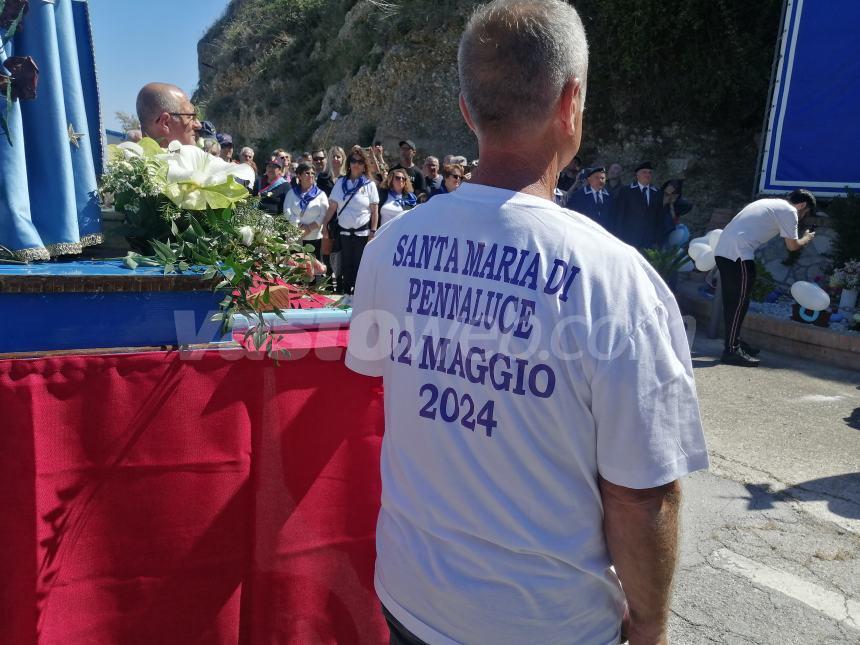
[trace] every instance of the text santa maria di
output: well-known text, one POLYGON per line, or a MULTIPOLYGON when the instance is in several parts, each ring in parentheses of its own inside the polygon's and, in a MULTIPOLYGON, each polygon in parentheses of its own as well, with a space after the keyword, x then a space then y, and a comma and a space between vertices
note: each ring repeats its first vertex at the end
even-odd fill
MULTIPOLYGON (((493 334, 495 348, 505 347, 504 336, 529 341, 535 328, 532 320, 539 315, 539 299, 551 298, 566 302, 581 268, 562 258, 542 259, 538 251, 453 237, 422 234, 402 235, 396 242, 391 266, 401 269, 414 269, 436 275, 409 278, 403 313, 454 322, 493 334), (521 296, 522 288, 534 293, 529 297, 521 296), (462 276, 470 279, 465 285, 462 276)), ((548 399, 555 390, 556 376, 551 364, 533 361, 528 357, 464 343, 454 338, 440 337, 432 332, 413 337, 413 331, 390 331, 390 360, 395 363, 446 374, 456 379, 491 388, 500 393, 548 399)), ((419 411, 421 417, 460 425, 473 431, 480 426, 490 438, 498 424, 494 417, 495 400, 474 401, 470 394, 451 387, 440 388, 433 383, 426 383, 418 389, 423 405, 419 411)))

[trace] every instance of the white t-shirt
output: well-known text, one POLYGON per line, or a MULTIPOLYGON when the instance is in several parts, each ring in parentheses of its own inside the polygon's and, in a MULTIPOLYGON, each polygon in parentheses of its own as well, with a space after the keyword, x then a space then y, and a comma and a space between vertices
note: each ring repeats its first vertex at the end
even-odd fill
POLYGON ((320 226, 302 239, 308 241, 321 239, 322 235, 322 223, 329 206, 328 198, 324 192, 320 190, 317 196, 310 201, 306 209, 302 212, 299 198, 292 189, 287 194, 284 203, 284 213, 291 222, 297 225, 303 225, 307 226, 315 223, 320 226))
MULTIPOLYGON (((347 204, 349 197, 345 195, 345 185, 348 181, 350 189, 355 182, 342 176, 337 182, 330 195, 330 201, 338 203, 338 222, 343 229, 355 229, 363 227, 370 222, 370 204, 378 204, 379 200, 377 185, 372 181, 361 188, 347 204)), ((358 232, 354 233, 359 236, 368 236, 369 228, 358 232)))
POLYGON ((377 528, 376 590, 383 604, 414 634, 429 643, 616 643, 619 636, 625 598, 610 563, 603 531, 598 475, 629 488, 656 487, 708 465, 684 323, 671 292, 640 255, 588 219, 535 196, 467 183, 452 194, 441 195, 389 222, 365 248, 355 291, 347 366, 362 374, 383 376, 386 430, 381 453, 382 505, 377 528))
POLYGON ((381 226, 405 211, 402 206, 396 202, 395 194, 389 193, 385 204, 380 206, 379 217, 379 226, 381 226))
POLYGON ((767 198, 755 201, 743 208, 726 226, 721 235, 714 251, 716 255, 732 260, 753 260, 757 249, 778 234, 783 238, 798 240, 798 216, 796 208, 789 202, 782 199, 767 198))

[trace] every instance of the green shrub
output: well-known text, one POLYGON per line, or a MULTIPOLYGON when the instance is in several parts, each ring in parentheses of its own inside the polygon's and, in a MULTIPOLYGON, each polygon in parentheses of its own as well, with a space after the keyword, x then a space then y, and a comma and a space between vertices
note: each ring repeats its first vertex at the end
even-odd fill
POLYGON ((750 296, 751 300, 758 302, 764 301, 767 295, 773 291, 777 285, 772 275, 767 269, 764 264, 760 259, 755 259, 756 277, 750 296))
POLYGON ((837 267, 852 259, 860 259, 860 199, 854 191, 849 189, 846 198, 834 198, 827 207, 827 213, 830 215, 833 229, 837 236, 832 249, 833 264, 837 267))

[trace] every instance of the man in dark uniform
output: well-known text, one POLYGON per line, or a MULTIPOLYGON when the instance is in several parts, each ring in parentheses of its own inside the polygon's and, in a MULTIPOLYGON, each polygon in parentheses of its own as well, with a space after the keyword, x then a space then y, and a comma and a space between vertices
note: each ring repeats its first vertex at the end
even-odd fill
POLYGON ((568 193, 567 198, 567 208, 583 214, 587 216, 614 234, 614 206, 612 197, 605 187, 606 181, 606 172, 604 167, 591 167, 584 170, 586 185, 581 188, 568 193))
POLYGON ((657 247, 661 242, 660 238, 665 229, 664 222, 662 193, 652 185, 653 168, 651 163, 646 161, 637 166, 635 172, 636 181, 619 191, 616 209, 617 217, 616 236, 639 250, 657 247))

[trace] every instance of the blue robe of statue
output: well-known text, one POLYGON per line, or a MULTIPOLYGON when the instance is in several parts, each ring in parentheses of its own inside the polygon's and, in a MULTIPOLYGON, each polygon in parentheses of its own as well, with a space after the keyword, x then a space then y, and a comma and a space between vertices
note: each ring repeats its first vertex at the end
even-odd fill
MULTIPOLYGON (((31 56, 40 70, 36 99, 13 101, 8 110, 9 139, 0 136, 0 244, 24 261, 43 260, 56 255, 80 253, 82 248, 102 241, 96 174, 101 172, 103 138, 87 0, 40 0, 32 3, 11 41, 7 42, 5 30, 0 26, 0 66, 9 56, 31 56)), ((7 111, 6 99, 0 99, 0 110, 7 111)))

